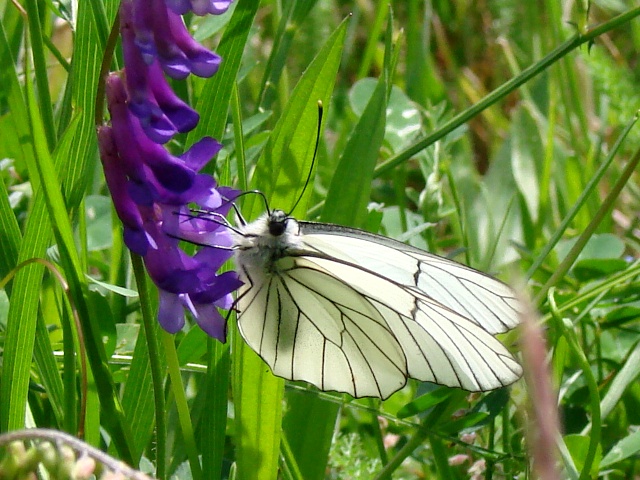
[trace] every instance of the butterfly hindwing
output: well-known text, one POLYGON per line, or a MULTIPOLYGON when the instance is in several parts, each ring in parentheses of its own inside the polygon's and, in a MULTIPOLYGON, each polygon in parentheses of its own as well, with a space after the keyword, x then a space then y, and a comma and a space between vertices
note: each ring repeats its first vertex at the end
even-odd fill
MULTIPOLYGON (((247 342, 265 361, 276 375, 293 380, 305 380, 323 390, 332 390, 350 393, 353 397, 372 396, 385 397, 405 384, 406 361, 400 345, 389 333, 385 319, 371 302, 354 290, 346 287, 340 280, 302 258, 296 258, 291 267, 271 276, 262 292, 254 294, 253 288, 241 299, 238 306, 242 313, 238 321, 239 330, 247 342), (268 325, 264 312, 279 312, 274 317, 279 319, 279 326, 268 325), (262 333, 265 327, 272 331, 265 337, 262 333)), ((256 283, 261 279, 250 279, 256 283)))

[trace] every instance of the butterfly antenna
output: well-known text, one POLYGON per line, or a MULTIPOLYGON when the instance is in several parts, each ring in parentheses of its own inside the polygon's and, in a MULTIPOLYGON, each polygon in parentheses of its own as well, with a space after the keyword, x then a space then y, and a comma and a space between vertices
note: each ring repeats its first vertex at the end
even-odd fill
POLYGON ((232 200, 228 200, 234 210, 235 214, 237 215, 238 219, 243 226, 247 224, 246 220, 241 213, 235 201, 241 197, 251 194, 255 194, 261 197, 265 204, 266 210, 267 212, 271 212, 269 206, 268 201, 264 193, 258 190, 251 190, 242 192, 238 195, 232 200))
POLYGON ((316 159, 318 150, 322 124, 323 110, 323 105, 321 100, 318 100, 318 119, 317 132, 315 146, 311 165, 305 183, 301 192, 298 198, 293 206, 287 216, 291 215, 300 202, 307 188, 310 183, 316 159))
MULTIPOLYGON (((226 228, 238 234, 241 234, 240 230, 231 225, 225 216, 219 213, 197 208, 189 208, 189 213, 173 212, 173 214, 179 217, 184 217, 184 222, 191 220, 203 220, 206 222, 211 222, 226 228)), ((166 234, 171 237, 191 243, 195 245, 201 245, 195 241, 173 235, 166 234)), ((205 245, 210 247, 212 245, 205 245)))
POLYGON ((169 237, 181 241, 187 242, 193 245, 201 247, 213 248, 215 249, 227 251, 235 251, 238 247, 231 246, 212 245, 200 242, 195 241, 195 240, 170 233, 164 233, 169 237))

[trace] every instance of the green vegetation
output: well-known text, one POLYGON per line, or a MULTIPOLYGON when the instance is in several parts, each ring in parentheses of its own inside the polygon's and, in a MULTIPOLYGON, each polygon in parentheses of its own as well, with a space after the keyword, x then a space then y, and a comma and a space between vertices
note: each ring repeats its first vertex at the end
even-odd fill
MULTIPOLYGON (((535 311, 526 327, 500 337, 524 361, 525 379, 508 388, 477 395, 413 381, 386 401, 351 398, 273 377, 264 363, 243 343, 230 319, 230 341, 222 345, 191 324, 174 336, 159 329, 155 286, 144 276, 139 257, 130 258, 107 190, 98 155, 95 117, 103 119, 100 71, 119 1, 0 1, 0 288, 0 433, 38 426, 67 432, 158 478, 201 479, 534 478, 555 467, 559 478, 637 478, 640 474, 640 322, 640 180, 635 170, 640 157, 639 97, 640 8, 611 0, 518 2, 514 0, 397 2, 310 0, 272 1, 235 0, 235 7, 223 16, 185 17, 196 39, 223 56, 223 68, 211 78, 171 82, 174 89, 202 115, 197 129, 176 137, 166 147, 178 154, 206 134, 220 139, 225 147, 206 168, 221 185, 263 190, 273 208, 290 209, 300 195, 311 163, 318 122, 317 101, 323 100, 324 118, 313 186, 307 189, 294 215, 376 231, 489 272, 520 289, 535 311), (546 337, 547 356, 538 349, 536 324, 546 337), (560 433, 554 437, 554 416, 560 417, 560 433)), ((259 197, 247 196, 238 203, 246 218, 253 219, 265 208, 259 197)), ((122 67, 120 47, 116 44, 111 71, 122 67)))

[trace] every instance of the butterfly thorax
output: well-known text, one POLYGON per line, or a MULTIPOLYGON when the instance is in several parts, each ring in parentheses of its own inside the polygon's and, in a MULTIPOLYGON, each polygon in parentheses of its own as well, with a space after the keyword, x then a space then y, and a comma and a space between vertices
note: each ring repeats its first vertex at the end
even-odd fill
POLYGON ((238 232, 235 236, 235 255, 236 261, 242 272, 252 276, 276 273, 283 268, 278 261, 286 257, 291 250, 299 246, 301 242, 297 221, 287 216, 282 210, 275 210, 264 215, 252 222, 238 228, 238 232))

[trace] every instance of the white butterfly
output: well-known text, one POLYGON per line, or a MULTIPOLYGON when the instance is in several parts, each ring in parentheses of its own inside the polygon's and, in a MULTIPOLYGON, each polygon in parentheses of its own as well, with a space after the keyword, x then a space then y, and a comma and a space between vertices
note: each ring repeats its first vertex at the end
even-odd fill
POLYGON ((354 397, 377 397, 385 399, 405 385, 408 377, 472 391, 486 391, 511 384, 521 376, 522 367, 493 335, 517 326, 520 307, 509 287, 481 272, 391 239, 359 230, 328 224, 297 221, 280 210, 274 210, 253 222, 240 226, 234 235, 237 270, 245 284, 240 290, 237 305, 239 311, 238 328, 244 340, 268 364, 275 375, 292 380, 304 380, 323 390, 349 393, 354 397))

